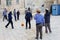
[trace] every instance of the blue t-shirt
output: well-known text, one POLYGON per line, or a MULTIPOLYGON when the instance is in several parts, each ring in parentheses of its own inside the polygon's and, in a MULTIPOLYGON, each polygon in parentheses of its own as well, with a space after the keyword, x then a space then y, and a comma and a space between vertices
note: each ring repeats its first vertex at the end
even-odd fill
POLYGON ((34 19, 36 20, 36 24, 39 23, 44 24, 45 20, 44 21, 44 16, 43 16, 40 14, 35 14, 34 19))

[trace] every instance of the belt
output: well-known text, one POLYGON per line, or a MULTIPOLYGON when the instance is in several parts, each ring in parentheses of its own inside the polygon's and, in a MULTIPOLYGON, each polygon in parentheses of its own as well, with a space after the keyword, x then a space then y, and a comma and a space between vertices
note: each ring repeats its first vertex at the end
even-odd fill
POLYGON ((40 23, 35 24, 38 25, 42 23, 40 23))

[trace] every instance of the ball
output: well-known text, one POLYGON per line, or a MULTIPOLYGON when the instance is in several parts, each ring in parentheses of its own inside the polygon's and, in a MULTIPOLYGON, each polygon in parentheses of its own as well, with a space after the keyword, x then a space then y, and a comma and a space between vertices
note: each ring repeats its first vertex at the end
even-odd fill
POLYGON ((24 26, 23 22, 21 25, 22 26, 24 26))

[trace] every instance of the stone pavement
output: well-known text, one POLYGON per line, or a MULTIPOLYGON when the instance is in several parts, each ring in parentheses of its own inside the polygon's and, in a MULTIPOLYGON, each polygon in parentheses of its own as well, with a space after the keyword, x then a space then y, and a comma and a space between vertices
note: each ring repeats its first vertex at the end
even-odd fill
MULTIPOLYGON (((34 19, 31 21, 32 25, 32 29, 27 29, 26 31, 25 26, 25 24, 22 28, 21 23, 22 23, 26 24, 25 23, 24 15, 20 15, 20 20, 15 22, 13 17, 14 29, 11 28, 11 25, 8 26, 8 28, 5 28, 5 26, 8 22, 6 20, 3 22, 1 17, 0 19, 0 40, 36 40, 35 37, 36 31, 34 30, 36 30, 35 26, 35 22, 34 19)), ((50 33, 46 34, 45 31, 45 27, 43 27, 43 39, 41 40, 60 40, 60 16, 51 16, 51 23, 52 33, 50 33)), ((40 39, 39 38, 39 40, 40 40, 40 39)))

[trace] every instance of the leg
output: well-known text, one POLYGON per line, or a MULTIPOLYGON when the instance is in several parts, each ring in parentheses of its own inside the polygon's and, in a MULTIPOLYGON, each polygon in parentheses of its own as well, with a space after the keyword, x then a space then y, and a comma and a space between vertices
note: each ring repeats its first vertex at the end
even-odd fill
POLYGON ((39 30, 40 32, 40 39, 42 39, 42 27, 41 25, 39 29, 41 30, 39 30))
POLYGON ((3 17, 3 22, 4 20, 4 15, 3 17))
POLYGON ((31 29, 31 24, 29 20, 29 29, 31 29))
POLYGON ((47 28, 47 22, 45 25, 45 32, 48 33, 47 28))
POLYGON ((8 28, 7 27, 10 23, 9 21, 8 24, 4 27, 8 28))
POLYGON ((26 19, 26 30, 27 28, 28 21, 26 19))
POLYGON ((18 15, 18 19, 19 21, 19 17, 18 15))
POLYGON ((39 30, 37 24, 36 26, 36 39, 38 39, 39 34, 39 30))
POLYGON ((18 14, 17 16, 17 21, 18 19, 18 14))
POLYGON ((19 14, 17 18, 19 21, 19 14))
POLYGON ((48 23, 48 27, 50 34, 51 32, 50 23, 48 23))
POLYGON ((15 18, 15 22, 16 20, 16 16, 14 16, 15 18))
POLYGON ((12 19, 11 22, 12 29, 14 29, 12 19))
POLYGON ((6 21, 7 19, 7 14, 6 16, 6 21))

